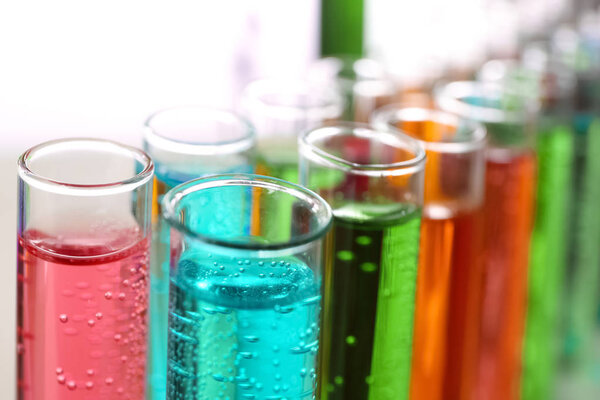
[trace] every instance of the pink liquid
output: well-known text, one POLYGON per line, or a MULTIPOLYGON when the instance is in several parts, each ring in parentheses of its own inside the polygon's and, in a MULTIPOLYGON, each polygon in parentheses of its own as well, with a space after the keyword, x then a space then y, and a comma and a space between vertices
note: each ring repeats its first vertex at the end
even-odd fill
POLYGON ((146 322, 148 271, 148 240, 141 239, 138 230, 127 230, 89 237, 79 236, 51 238, 38 231, 27 231, 19 238, 17 334, 18 368, 18 400, 49 400, 144 399, 146 353, 146 322))

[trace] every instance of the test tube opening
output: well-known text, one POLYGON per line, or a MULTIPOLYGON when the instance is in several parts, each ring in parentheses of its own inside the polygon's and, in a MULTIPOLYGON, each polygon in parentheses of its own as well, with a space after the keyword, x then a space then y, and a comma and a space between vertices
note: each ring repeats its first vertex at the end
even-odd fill
POLYGON ((193 180, 177 187, 168 193, 163 200, 163 217, 172 227, 199 241, 232 249, 247 249, 265 251, 294 247, 309 243, 320 237, 327 231, 331 218, 331 210, 328 204, 316 194, 305 188, 279 179, 250 174, 231 174, 193 180), (282 233, 279 229, 271 229, 282 216, 291 216, 290 230, 282 233))

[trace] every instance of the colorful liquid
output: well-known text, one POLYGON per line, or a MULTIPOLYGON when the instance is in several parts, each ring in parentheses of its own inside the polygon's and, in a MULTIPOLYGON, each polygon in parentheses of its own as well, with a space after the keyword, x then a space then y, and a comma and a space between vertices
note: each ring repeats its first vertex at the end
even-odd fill
MULTIPOLYGON (((480 305, 482 278, 482 215, 480 210, 461 212, 449 218, 432 218, 425 207, 421 230, 421 235, 413 353, 411 376, 411 399, 468 399, 466 394, 473 384, 476 370, 478 336, 480 317, 480 305)), ((451 210, 444 210, 448 216, 451 210)))
POLYGON ((528 283, 529 289, 523 368, 522 389, 522 399, 527 400, 550 399, 553 392, 557 363, 560 350, 559 323, 561 301, 567 252, 568 210, 571 192, 567 189, 570 183, 573 153, 573 135, 569 128, 562 126, 557 126, 550 131, 539 133, 537 146, 538 154, 537 208, 535 218, 535 224, 532 236, 528 283))
POLYGON ((237 259, 230 257, 217 258, 200 251, 183 254, 171 278, 169 324, 169 357, 167 399, 256 399, 286 399, 313 400, 316 388, 316 360, 318 348, 320 301, 320 284, 309 267, 297 258, 261 259, 237 259))
POLYGON ((19 239, 18 272, 18 323, 17 327, 18 353, 18 400, 27 400, 144 399, 146 356, 146 326, 148 242, 140 239, 138 230, 127 230, 90 236, 80 235, 56 238, 47 236, 38 231, 26 231, 19 239))
POLYGON ((598 288, 600 284, 600 209, 597 202, 600 197, 600 120, 592 118, 590 114, 580 114, 576 122, 576 132, 574 170, 572 183, 573 201, 571 216, 573 222, 570 246, 567 288, 567 296, 564 307, 566 323, 566 336, 564 346, 564 370, 567 388, 564 398, 587 398, 586 393, 597 395, 600 390, 600 355, 597 350, 600 336, 599 310, 600 306, 600 292, 598 288))
MULTIPOLYGON (((167 166, 156 163, 156 174, 154 183, 153 206, 153 231, 152 252, 150 274, 150 300, 148 370, 148 399, 153 400, 164 400, 166 395, 167 348, 168 326, 169 280, 169 227, 160 219, 160 202, 167 191, 180 184, 201 176, 210 174, 208 170, 198 169, 197 175, 188 173, 179 173, 175 171, 170 171, 167 166)), ((252 172, 250 165, 240 165, 227 171, 219 171, 223 173, 252 172)), ((217 172, 217 167, 213 166, 217 172)))
POLYGON ((509 150, 493 148, 487 150, 484 217, 484 283, 482 297, 482 308, 477 385, 475 392, 475 399, 496 400, 508 400, 518 398, 521 369, 521 360, 527 305, 527 282, 530 240, 534 215, 536 180, 536 158, 533 152, 523 151, 516 154, 509 150))
POLYGON ((365 399, 373 400, 390 399, 399 400, 408 398, 418 251, 419 244, 420 210, 401 205, 359 207, 354 205, 337 208, 335 212, 331 256, 325 276, 324 320, 322 342, 321 399, 365 399))

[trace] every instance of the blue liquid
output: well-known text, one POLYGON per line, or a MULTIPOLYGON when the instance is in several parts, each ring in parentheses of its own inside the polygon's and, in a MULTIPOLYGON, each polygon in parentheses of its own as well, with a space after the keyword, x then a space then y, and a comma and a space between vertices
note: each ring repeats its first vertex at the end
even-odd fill
MULTIPOLYGON (((166 396, 166 387, 168 319, 169 285, 169 227, 158 218, 153 225, 153 234, 152 253, 150 273, 149 336, 148 365, 148 386, 147 395, 149 400, 164 400, 166 396)), ((202 176, 210 175, 212 170, 198 169, 195 174, 171 171, 167 165, 155 163, 156 173, 155 189, 157 196, 154 200, 158 205, 167 191, 180 184, 202 176)), ((213 169, 212 173, 225 173, 252 172, 252 167, 248 165, 240 165, 229 170, 221 170, 213 169)), ((231 218, 226 219, 231 222, 231 218)))
POLYGON ((316 357, 318 349, 320 298, 320 283, 316 281, 312 270, 298 259, 294 258, 240 260, 232 258, 214 258, 196 253, 182 256, 175 273, 171 278, 170 293, 167 399, 223 399, 236 400, 267 399, 312 400, 316 389, 316 357))

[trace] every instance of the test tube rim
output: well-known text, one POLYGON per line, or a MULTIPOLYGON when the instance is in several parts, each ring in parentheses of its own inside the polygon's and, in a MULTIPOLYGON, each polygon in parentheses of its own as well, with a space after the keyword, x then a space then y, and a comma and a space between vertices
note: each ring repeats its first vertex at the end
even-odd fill
POLYGON ((441 122, 445 123, 451 120, 456 127, 461 123, 465 124, 472 133, 472 140, 455 142, 429 141, 415 138, 406 131, 403 132, 416 140, 424 147, 426 151, 432 151, 440 153, 467 153, 485 149, 487 141, 487 135, 485 127, 477 121, 463 118, 459 115, 440 110, 424 107, 418 107, 397 103, 387 105, 375 110, 370 119, 372 125, 379 128, 395 130, 399 129, 390 124, 390 121, 428 121, 441 122), (414 119, 409 119, 403 114, 415 114, 414 119))
POLYGON ((154 172, 154 164, 150 156, 142 150, 112 140, 82 137, 51 140, 43 142, 28 149, 18 158, 17 164, 19 177, 25 182, 31 186, 41 190, 62 195, 81 196, 104 196, 130 192, 152 180, 154 172), (76 184, 50 178, 33 171, 30 164, 34 155, 41 151, 49 151, 53 146, 66 147, 71 147, 86 144, 96 149, 100 146, 110 147, 122 153, 127 153, 143 166, 142 170, 129 178, 112 182, 91 184, 76 184))
POLYGON ((474 120, 481 123, 496 123, 519 124, 526 124, 530 115, 535 114, 540 108, 539 102, 528 98, 524 103, 528 105, 526 109, 519 111, 509 111, 487 106, 480 106, 466 103, 461 99, 469 95, 492 91, 500 93, 506 92, 499 83, 495 82, 473 81, 456 81, 437 84, 434 90, 434 100, 436 104, 441 110, 458 115, 466 119, 474 120))
POLYGON ((292 249, 303 247, 324 236, 331 226, 333 214, 331 207, 321 196, 303 186, 280 179, 256 174, 242 173, 222 174, 198 178, 181 184, 168 191, 162 199, 162 218, 173 228, 189 237, 210 245, 244 251, 256 251, 260 254, 266 252, 270 254, 281 250, 288 252, 292 249), (190 229, 184 224, 180 222, 177 213, 177 205, 184 196, 205 189, 223 186, 243 186, 258 187, 282 191, 312 205, 312 210, 318 207, 318 226, 309 233, 298 235, 286 242, 264 243, 247 243, 217 238, 213 236, 201 234, 190 229))
POLYGON ((305 119, 319 121, 324 121, 338 118, 342 114, 344 107, 344 99, 338 92, 333 85, 329 85, 318 84, 312 81, 293 78, 263 78, 252 81, 248 84, 244 90, 242 96, 242 107, 247 112, 251 113, 255 110, 259 110, 260 113, 276 119, 289 120, 305 119), (325 98, 328 100, 315 106, 304 106, 269 103, 261 99, 265 94, 274 93, 281 93, 281 89, 285 87, 292 88, 290 92, 295 91, 299 94, 298 88, 302 88, 304 93, 319 93, 319 97, 325 98))
POLYGON ((426 156, 423 146, 416 140, 399 129, 381 129, 365 123, 351 122, 343 122, 332 124, 327 124, 304 132, 299 138, 299 150, 301 155, 319 164, 355 174, 377 177, 384 176, 399 176, 413 174, 424 169, 426 156), (402 144, 400 148, 411 151, 414 157, 409 160, 386 164, 361 164, 349 161, 325 151, 314 144, 314 140, 310 140, 311 135, 320 134, 323 138, 328 131, 334 131, 328 136, 333 136, 336 132, 349 131, 360 132, 360 136, 369 136, 381 141, 385 139, 402 144))
POLYGON ((161 150, 177 154, 208 156, 213 156, 227 154, 235 154, 243 152, 250 149, 255 145, 256 139, 256 134, 253 125, 244 117, 231 110, 206 106, 188 105, 186 106, 177 106, 161 109, 153 113, 146 118, 143 131, 144 141, 151 146, 161 150), (213 143, 203 142, 192 142, 173 139, 166 137, 158 131, 156 127, 152 126, 153 121, 158 117, 170 112, 188 110, 198 111, 215 116, 219 115, 225 120, 234 121, 240 125, 243 129, 245 134, 238 139, 213 143))

